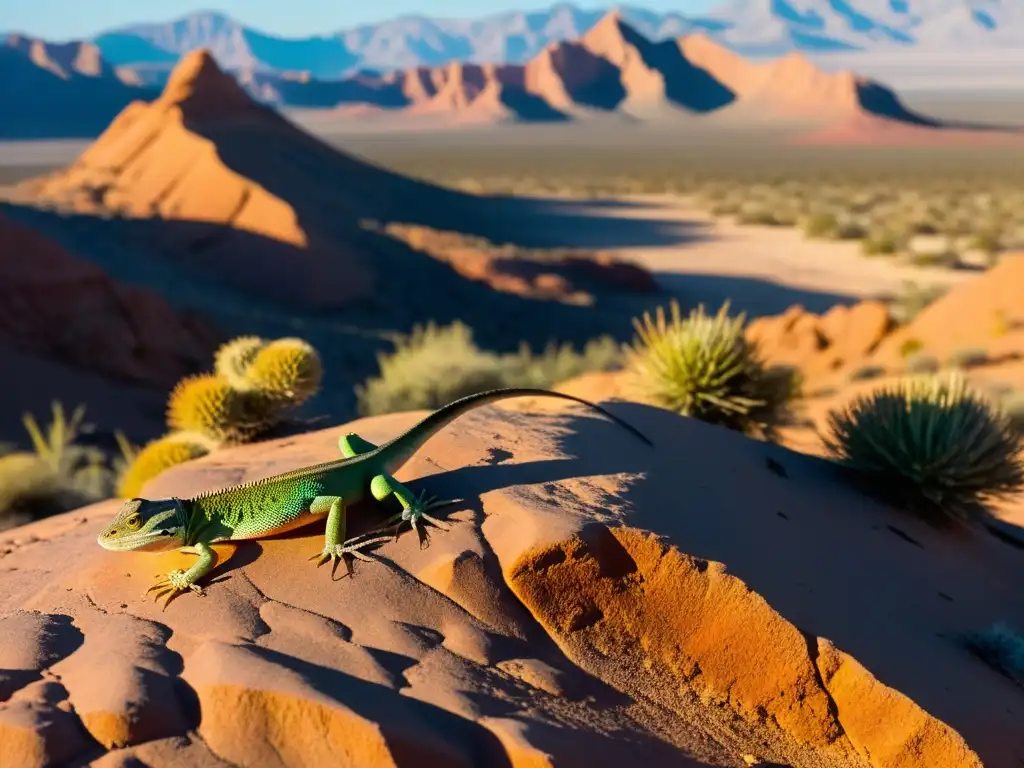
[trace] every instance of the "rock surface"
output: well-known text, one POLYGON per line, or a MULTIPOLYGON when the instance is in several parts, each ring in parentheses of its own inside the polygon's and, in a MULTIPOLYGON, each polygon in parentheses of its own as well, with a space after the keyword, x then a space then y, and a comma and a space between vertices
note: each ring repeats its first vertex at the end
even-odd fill
MULTIPOLYGON (((652 437, 653 450, 606 421, 568 410, 540 413, 526 400, 473 412, 440 432, 398 475, 445 498, 465 499, 449 511, 450 532, 435 531, 424 550, 410 533, 378 550, 379 563, 357 563, 355 576, 334 581, 306 560, 322 546, 321 525, 271 540, 226 547, 205 597, 182 596, 163 611, 141 595, 154 577, 191 559, 186 555, 108 554, 95 544, 96 531, 118 506, 110 501, 0 535, 0 753, 24 767, 93 759, 93 765, 584 766, 790 765, 954 768, 1014 764, 1024 756, 1021 690, 958 645, 955 635, 999 619, 1022 620, 1020 552, 993 538, 952 538, 862 497, 821 461, 643 406, 613 403, 610 408, 652 437)), ((145 495, 189 494, 335 457, 341 428, 228 450, 167 472, 152 483, 145 495)), ((422 414, 397 414, 350 425, 367 439, 379 443, 410 425, 422 414)), ((355 532, 383 513, 369 506, 351 511, 355 532)))
POLYGON ((0 212, 0 335, 21 349, 115 379, 164 387, 205 365, 220 339, 215 329, 194 314, 177 312, 160 296, 150 291, 117 283, 95 265, 67 251, 38 232, 11 221, 0 212))

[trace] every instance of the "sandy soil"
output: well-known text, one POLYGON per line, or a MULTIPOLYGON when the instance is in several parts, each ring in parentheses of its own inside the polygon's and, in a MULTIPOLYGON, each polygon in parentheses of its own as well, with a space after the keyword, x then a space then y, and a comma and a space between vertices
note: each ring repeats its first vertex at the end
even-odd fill
POLYGON ((801 303, 810 311, 821 312, 836 304, 848 304, 863 298, 900 293, 908 280, 923 285, 952 285, 974 278, 977 272, 900 265, 889 259, 863 257, 856 242, 829 242, 806 240, 799 230, 791 228, 740 225, 715 219, 682 198, 665 195, 635 195, 617 201, 585 202, 578 207, 582 216, 657 221, 664 236, 657 245, 610 247, 595 242, 586 228, 557 235, 560 245, 599 248, 621 258, 635 261, 655 273, 660 284, 687 305, 701 301, 713 307, 730 298, 735 309, 757 315, 781 313, 794 303, 801 303))

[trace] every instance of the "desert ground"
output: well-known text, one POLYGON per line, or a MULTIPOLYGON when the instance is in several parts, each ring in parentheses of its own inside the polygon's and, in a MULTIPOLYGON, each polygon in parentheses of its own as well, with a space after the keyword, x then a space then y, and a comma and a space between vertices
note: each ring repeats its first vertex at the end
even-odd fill
MULTIPOLYGON (((971 483, 1024 484, 1019 455, 1024 385, 1024 144, 830 146, 787 143, 785 125, 722 122, 478 127, 461 130, 376 132, 322 113, 292 112, 288 123, 259 108, 205 54, 185 56, 159 100, 126 108, 98 141, 0 144, 0 247, 27 257, 0 260, 4 377, 16 381, 0 420, 7 488, 28 488, 22 507, 0 495, 0 750, 23 765, 384 766, 714 766, 718 768, 1008 768, 1024 761, 1022 656, 1024 503, 1012 493, 977 511, 971 483), (322 524, 258 542, 219 543, 201 594, 139 596, 169 569, 197 562, 185 553, 107 552, 96 541, 125 498, 196 498, 212 490, 339 458, 339 436, 352 431, 378 446, 457 397, 499 386, 540 386, 602 403, 646 438, 571 406, 529 398, 469 412, 396 471, 400 482, 457 500, 421 541, 408 529, 384 542, 347 577, 307 562, 325 546, 322 524), (920 406, 933 421, 877 425, 868 438, 904 440, 898 498, 824 450, 821 429, 853 396, 916 374, 956 369, 986 394, 949 415, 949 397, 920 406), (685 313, 700 305, 747 313, 724 346, 696 343, 638 322, 675 300, 685 313), (718 372, 688 368, 751 343, 764 358, 741 374, 741 389, 681 401, 679 389, 714 385, 718 372), (29 444, 23 412, 46 421, 51 400, 86 405, 95 430, 80 432, 58 417, 29 444), (964 526, 938 516, 954 493, 968 494, 964 526), (773 397, 793 408, 778 425, 756 421, 773 397)), ((916 97, 955 118, 1015 122, 1014 111, 929 92, 916 97)), ((370 531, 381 510, 354 504, 350 535, 370 531)))

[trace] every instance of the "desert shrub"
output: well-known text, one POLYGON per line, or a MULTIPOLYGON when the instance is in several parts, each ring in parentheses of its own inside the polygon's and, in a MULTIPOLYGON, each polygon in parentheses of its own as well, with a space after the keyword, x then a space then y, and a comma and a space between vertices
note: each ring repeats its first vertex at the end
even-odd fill
POLYGON ((934 373, 940 371, 940 364, 938 359, 934 356, 921 352, 917 352, 908 356, 905 361, 905 367, 907 372, 914 374, 934 373))
POLYGON ((551 346, 537 356, 524 345, 517 353, 502 355, 480 349, 473 340, 472 330, 462 322, 457 321, 446 327, 432 323, 415 327, 410 335, 397 338, 393 352, 378 355, 379 373, 356 388, 359 413, 366 416, 400 411, 438 408, 458 398, 495 388, 522 386, 549 388, 557 383, 589 371, 607 370, 618 365, 621 355, 616 343, 607 337, 588 342, 580 353, 570 345, 551 346))
POLYGON ((605 336, 587 341, 580 353, 570 344, 548 345, 540 355, 533 354, 527 345, 522 346, 516 355, 501 357, 506 372, 506 386, 521 386, 546 388, 589 372, 612 370, 620 366, 622 361, 622 347, 611 337, 605 336))
POLYGON ((909 257, 910 263, 916 266, 930 266, 950 268, 956 268, 960 263, 960 256, 955 250, 948 250, 943 252, 929 253, 925 252, 921 253, 912 253, 909 257))
POLYGON ((838 219, 834 214, 825 212, 813 213, 805 219, 802 227, 803 233, 807 238, 818 239, 830 239, 836 237, 840 225, 838 219))
POLYGON ((982 660, 997 671, 1024 686, 1024 638, 1004 623, 998 622, 985 629, 969 633, 963 638, 965 645, 982 660))
POLYGON ((905 360, 912 356, 920 353, 923 349, 923 342, 916 338, 908 338, 900 345, 899 354, 905 360))
POLYGON ((776 226, 781 226, 780 221, 772 211, 764 207, 750 207, 739 211, 737 218, 737 223, 747 225, 776 226))
POLYGON ((970 389, 959 375, 911 377, 856 399, 839 411, 831 411, 827 420, 828 432, 821 437, 828 454, 839 463, 858 471, 874 488, 929 520, 967 519, 986 513, 988 500, 1017 491, 1024 482, 1024 471, 1021 464, 1022 437, 1014 431, 1005 415, 970 389))
POLYGON ((861 381, 879 378, 885 374, 885 370, 882 366, 870 364, 866 364, 859 367, 850 373, 849 378, 850 381, 861 381))
POLYGON ((670 304, 670 319, 659 306, 654 317, 645 312, 642 319, 633 321, 638 336, 627 350, 627 368, 640 393, 650 402, 680 414, 749 434, 773 437, 775 425, 788 416, 787 406, 794 393, 796 380, 791 369, 770 369, 760 360, 756 344, 745 337, 745 315, 729 316, 727 301, 714 316, 706 315, 702 305, 683 319, 677 301, 670 304))
POLYGON ((989 361, 989 355, 986 350, 979 348, 964 348, 956 350, 947 358, 946 365, 950 367, 957 368, 966 369, 984 365, 989 361))
POLYGON ((854 221, 844 221, 839 223, 834 232, 834 238, 841 240, 858 240, 866 237, 868 233, 866 227, 861 223, 854 221))
POLYGON ((861 250, 866 255, 891 255, 895 254, 900 250, 901 244, 900 238, 892 232, 882 231, 884 232, 871 233, 861 241, 861 250))
POLYGON ((101 450, 77 444, 78 436, 89 426, 84 423, 85 408, 79 405, 68 419, 59 401, 51 405, 52 418, 44 430, 32 414, 25 414, 23 421, 33 447, 33 451, 16 451, 0 457, 0 529, 72 509, 98 500, 109 494, 114 474, 105 464, 106 457, 101 450))

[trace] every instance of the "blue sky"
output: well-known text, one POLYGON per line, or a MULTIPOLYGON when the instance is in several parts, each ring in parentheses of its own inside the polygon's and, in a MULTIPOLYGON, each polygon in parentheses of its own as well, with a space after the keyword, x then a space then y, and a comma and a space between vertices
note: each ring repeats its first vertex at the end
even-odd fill
MULTIPOLYGON (((99 31, 139 21, 166 21, 197 10, 218 10, 262 31, 288 37, 320 33, 410 13, 434 16, 471 17, 518 8, 527 9, 549 7, 555 0, 547 3, 534 1, 519 6, 514 0, 375 0, 371 3, 352 0, 233 0, 226 2, 190 2, 186 0, 6 0, 0 0, 0 31, 18 31, 55 40, 89 36, 99 31)), ((636 5, 660 11, 701 12, 717 4, 717 0, 637 0, 636 5)), ((581 0, 580 7, 605 7, 615 4, 581 0)))

